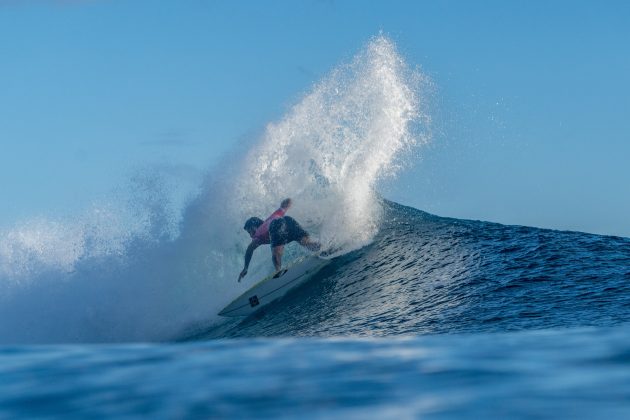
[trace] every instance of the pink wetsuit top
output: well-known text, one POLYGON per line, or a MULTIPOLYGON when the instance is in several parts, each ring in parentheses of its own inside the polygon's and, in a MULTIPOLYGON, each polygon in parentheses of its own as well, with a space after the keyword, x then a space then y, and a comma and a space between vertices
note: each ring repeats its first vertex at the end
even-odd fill
POLYGON ((283 208, 279 208, 266 219, 260 227, 256 230, 252 239, 261 244, 270 244, 269 226, 273 220, 280 218, 284 216, 287 210, 283 208))

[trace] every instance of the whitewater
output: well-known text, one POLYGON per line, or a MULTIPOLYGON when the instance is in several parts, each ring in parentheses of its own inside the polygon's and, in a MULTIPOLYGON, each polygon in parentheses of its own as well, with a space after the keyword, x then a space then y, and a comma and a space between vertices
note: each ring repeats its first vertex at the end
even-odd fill
MULTIPOLYGON (((433 136, 429 104, 434 91, 430 78, 404 61, 391 39, 378 35, 353 57, 311 87, 278 121, 270 123, 260 137, 244 144, 211 169, 186 200, 175 206, 169 190, 153 176, 142 177, 125 207, 116 202, 94 205, 78 218, 63 220, 40 217, 0 230, 0 417, 92 416, 213 417, 488 417, 627 417, 630 413, 630 333, 630 239, 441 217, 388 200, 381 186, 407 165, 415 165, 433 136), (303 285, 248 319, 225 319, 216 315, 225 305, 273 269, 268 248, 257 249, 244 282, 237 282, 249 236, 241 228, 249 216, 267 217, 286 196, 294 199, 290 214, 326 247, 337 249, 330 264, 303 285)), ((305 251, 295 244, 286 247, 285 262, 303 256, 305 251)))

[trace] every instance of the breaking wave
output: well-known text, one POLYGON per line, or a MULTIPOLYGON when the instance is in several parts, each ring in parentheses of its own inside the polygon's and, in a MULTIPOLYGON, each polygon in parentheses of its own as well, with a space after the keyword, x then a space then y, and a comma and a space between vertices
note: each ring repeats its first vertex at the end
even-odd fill
MULTIPOLYGON (((211 169, 194 197, 175 209, 158 173, 137 178, 125 205, 96 205, 82 216, 71 220, 34 219, 4 230, 0 239, 0 342, 90 342, 169 339, 194 322, 213 323, 219 308, 249 285, 236 283, 248 238, 242 229, 243 220, 254 214, 264 218, 287 196, 295 200, 290 214, 324 244, 341 249, 340 254, 360 248, 371 242, 378 231, 383 212, 376 188, 380 181, 397 173, 406 150, 428 141, 429 120, 425 107, 428 80, 418 71, 408 67, 390 39, 378 35, 349 62, 340 65, 318 83, 277 122, 269 124, 261 138, 234 151, 220 166, 211 169)), ((272 270, 268 250, 258 249, 250 267, 249 280, 272 270)), ((304 251, 291 246, 286 257, 295 257, 304 251)))

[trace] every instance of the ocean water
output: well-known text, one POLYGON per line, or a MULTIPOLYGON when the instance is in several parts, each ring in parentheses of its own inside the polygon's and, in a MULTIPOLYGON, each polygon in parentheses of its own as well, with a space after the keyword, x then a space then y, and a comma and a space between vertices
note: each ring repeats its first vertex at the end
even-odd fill
POLYGON ((5 418, 26 417, 122 417, 145 416, 161 418, 296 418, 488 418, 628 418, 630 390, 630 344, 624 328, 579 328, 522 332, 459 334, 380 338, 288 338, 200 341, 183 344, 144 344, 81 346, 4 347, 0 355, 0 416, 5 418))
MULTIPOLYGON (((184 418, 242 417, 375 418, 629 418, 630 406, 630 239, 440 217, 384 199, 380 185, 407 164, 415 164, 432 132, 427 99, 431 94, 431 81, 405 63, 390 40, 381 36, 372 40, 353 59, 336 67, 258 139, 217 168, 211 168, 203 183, 176 211, 158 175, 143 177, 126 205, 116 202, 91 206, 82 216, 63 219, 39 218, 0 228, 0 418, 117 417, 184 418), (266 216, 287 195, 295 201, 290 213, 327 246, 339 249, 332 261, 309 281, 247 319, 222 318, 216 314, 235 297, 272 270, 269 249, 257 249, 245 281, 236 283, 248 237, 242 230, 243 220, 252 215, 266 216)), ((305 253, 294 243, 286 248, 286 262, 305 253)))

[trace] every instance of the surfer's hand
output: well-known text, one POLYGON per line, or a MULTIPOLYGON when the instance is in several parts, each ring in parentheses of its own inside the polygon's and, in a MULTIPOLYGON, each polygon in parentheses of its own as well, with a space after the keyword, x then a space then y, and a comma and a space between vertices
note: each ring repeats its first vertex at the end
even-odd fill
POLYGON ((240 274, 238 280, 239 283, 243 277, 247 274, 247 269, 243 269, 243 270, 240 274))
POLYGON ((287 198, 281 202, 281 208, 285 209, 289 209, 292 204, 292 200, 289 198, 287 198))

